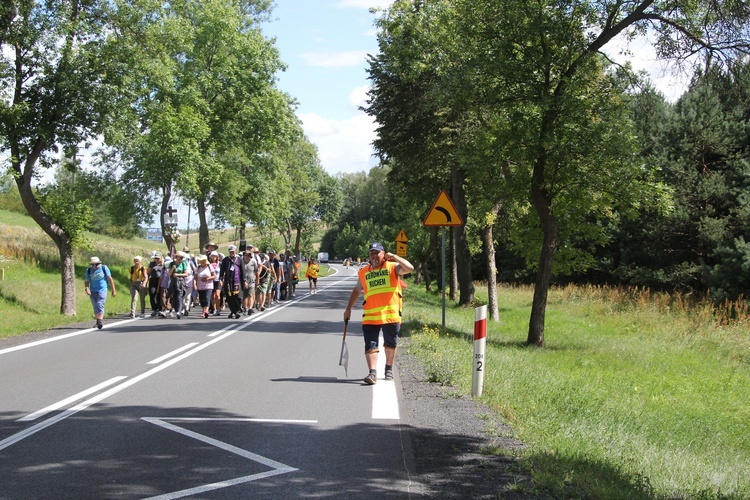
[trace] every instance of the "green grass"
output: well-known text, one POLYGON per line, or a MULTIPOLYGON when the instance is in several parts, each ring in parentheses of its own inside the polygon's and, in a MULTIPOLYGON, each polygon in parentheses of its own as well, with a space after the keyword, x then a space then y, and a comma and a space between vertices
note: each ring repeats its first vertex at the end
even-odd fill
MULTIPOLYGON (((528 447, 522 456, 538 490, 557 498, 750 498, 750 342, 748 323, 719 327, 702 307, 674 307, 658 300, 638 302, 604 289, 569 288, 551 291, 545 331, 546 347, 542 349, 525 346, 533 290, 506 286, 500 289, 501 322, 489 322, 483 401, 505 418, 528 447)), ((411 348, 424 362, 430 380, 454 384, 463 392, 471 393, 473 310, 449 305, 446 322, 447 337, 441 336, 440 298, 412 285, 407 289, 404 332, 412 334, 411 348)), ((478 288, 478 299, 486 298, 486 291, 478 288)))

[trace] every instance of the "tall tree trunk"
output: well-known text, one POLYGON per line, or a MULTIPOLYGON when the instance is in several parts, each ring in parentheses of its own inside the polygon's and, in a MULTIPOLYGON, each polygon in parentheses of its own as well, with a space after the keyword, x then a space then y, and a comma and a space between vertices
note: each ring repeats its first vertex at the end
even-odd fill
POLYGON ((248 199, 249 195, 246 193, 241 200, 240 204, 240 214, 239 237, 239 241, 246 241, 246 227, 249 216, 247 210, 248 203, 248 199))
MULTIPOLYGON (((471 264, 471 257, 466 232, 465 225, 454 228, 455 242, 454 246, 458 285, 460 293, 459 302, 460 305, 467 305, 473 303, 475 290, 472 277, 471 264)), ((462 168, 454 167, 451 172, 452 194, 452 200, 457 211, 466 224, 468 217, 468 205, 466 200, 465 185, 465 173, 462 168)))
POLYGON ((172 190, 171 185, 162 186, 162 198, 161 209, 159 215, 162 233, 164 237, 164 241, 168 252, 171 257, 174 257, 174 253, 177 249, 175 247, 175 243, 172 237, 169 229, 165 222, 164 216, 167 212, 171 197, 172 190))
POLYGON ((285 225, 284 229, 280 228, 280 233, 284 241, 285 246, 284 250, 290 250, 292 246, 292 230, 293 230, 290 218, 284 219, 285 225))
POLYGON ((543 240, 536 279, 527 342, 528 344, 540 347, 544 347, 544 337, 545 317, 549 286, 551 278, 553 260, 557 250, 559 231, 559 226, 553 211, 551 197, 547 190, 543 181, 545 164, 546 160, 542 153, 535 165, 531 186, 531 201, 539 218, 543 235, 543 240))
POLYGON ((490 320, 499 321, 499 310, 497 290, 497 270, 495 260, 496 256, 493 238, 493 229, 496 218, 503 203, 498 201, 489 211, 490 219, 484 228, 482 234, 484 250, 487 264, 488 307, 490 314, 490 320))
MULTIPOLYGON (((60 256, 61 274, 61 295, 60 314, 71 316, 76 315, 76 297, 75 274, 72 240, 70 236, 63 228, 53 221, 49 215, 42 208, 35 196, 31 186, 33 168, 40 154, 33 154, 27 157, 23 170, 21 168, 21 163, 14 159, 19 157, 17 152, 13 155, 12 166, 16 173, 15 179, 23 205, 31 217, 39 226, 53 241, 57 247, 60 256)), ((19 148, 11 148, 15 151, 19 151, 19 148)), ((38 148, 41 152, 41 143, 38 148)))
POLYGON ((199 233, 200 251, 202 252, 208 242, 210 238, 206 214, 206 205, 204 193, 200 193, 196 201, 199 218, 199 233))

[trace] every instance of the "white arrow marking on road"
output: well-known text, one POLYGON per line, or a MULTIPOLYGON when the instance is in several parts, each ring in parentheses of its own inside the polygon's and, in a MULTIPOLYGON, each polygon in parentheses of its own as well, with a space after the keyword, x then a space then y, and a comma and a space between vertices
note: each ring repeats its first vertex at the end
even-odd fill
POLYGON ((248 475, 225 481, 218 482, 157 496, 151 497, 147 500, 170 500, 203 493, 291 472, 297 471, 298 469, 215 439, 167 422, 165 420, 176 421, 192 421, 196 422, 217 421, 253 422, 298 423, 310 424, 318 422, 311 420, 282 420, 239 418, 172 418, 164 417, 156 418, 143 416, 142 420, 216 447, 269 467, 270 471, 248 475))

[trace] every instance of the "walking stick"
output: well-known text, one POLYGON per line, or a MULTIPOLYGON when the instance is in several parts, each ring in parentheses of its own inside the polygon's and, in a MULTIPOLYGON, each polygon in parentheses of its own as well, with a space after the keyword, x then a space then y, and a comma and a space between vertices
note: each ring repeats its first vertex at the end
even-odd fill
POLYGON ((345 322, 342 343, 339 366, 344 366, 346 375, 348 378, 348 348, 346 342, 346 337, 348 322, 348 318, 345 322))

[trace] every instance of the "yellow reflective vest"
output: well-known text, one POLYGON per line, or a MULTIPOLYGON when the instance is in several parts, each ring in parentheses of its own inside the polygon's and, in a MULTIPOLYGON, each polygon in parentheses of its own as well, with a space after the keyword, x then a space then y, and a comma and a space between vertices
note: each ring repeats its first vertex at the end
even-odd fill
POLYGON ((396 271, 397 263, 387 261, 378 268, 366 267, 358 271, 359 279, 363 289, 364 295, 363 307, 364 311, 362 324, 369 324, 378 325, 401 322, 402 306, 402 292, 401 281, 396 271))

